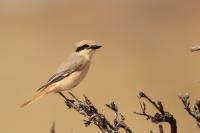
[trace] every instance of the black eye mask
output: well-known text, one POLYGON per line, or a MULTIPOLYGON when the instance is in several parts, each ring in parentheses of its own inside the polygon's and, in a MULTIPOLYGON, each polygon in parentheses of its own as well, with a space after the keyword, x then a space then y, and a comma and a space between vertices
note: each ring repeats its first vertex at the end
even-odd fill
POLYGON ((79 52, 85 49, 88 49, 90 46, 87 44, 85 44, 79 47, 77 47, 76 52, 79 52))

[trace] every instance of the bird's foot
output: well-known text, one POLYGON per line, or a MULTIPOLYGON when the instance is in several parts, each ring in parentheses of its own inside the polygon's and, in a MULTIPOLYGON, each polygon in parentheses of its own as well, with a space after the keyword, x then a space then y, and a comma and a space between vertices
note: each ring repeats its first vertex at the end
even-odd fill
POLYGON ((72 89, 66 91, 70 94, 72 94, 72 89))

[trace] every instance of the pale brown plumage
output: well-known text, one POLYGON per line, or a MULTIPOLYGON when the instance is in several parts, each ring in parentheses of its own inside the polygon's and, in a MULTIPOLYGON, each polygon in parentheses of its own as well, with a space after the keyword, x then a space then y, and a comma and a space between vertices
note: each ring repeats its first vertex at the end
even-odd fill
POLYGON ((67 90, 70 90, 78 85, 83 79, 87 73, 90 66, 90 63, 95 50, 101 47, 99 44, 94 41, 90 40, 85 40, 80 42, 76 45, 76 52, 72 53, 64 63, 60 66, 55 74, 54 73, 52 77, 50 77, 46 84, 39 88, 34 96, 23 104, 22 103, 21 107, 24 107, 30 104, 47 94, 53 92, 59 92, 67 90))

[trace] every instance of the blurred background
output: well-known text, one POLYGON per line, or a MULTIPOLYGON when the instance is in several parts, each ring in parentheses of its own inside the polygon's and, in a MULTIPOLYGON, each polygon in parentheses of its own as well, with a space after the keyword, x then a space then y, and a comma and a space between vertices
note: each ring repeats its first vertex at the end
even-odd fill
MULTIPOLYGON (((190 53, 190 47, 200 43, 200 1, 192 0, 93 0, 0 0, 0 59, 1 63, 0 76, 1 85, 0 102, 1 107, 0 112, 0 132, 9 133, 48 133, 54 120, 56 123, 56 133, 69 133, 75 131, 78 133, 99 132, 101 131, 94 126, 85 128, 83 122, 83 116, 72 110, 68 110, 65 105, 62 98, 56 94, 51 94, 41 99, 37 102, 24 109, 18 107, 28 98, 53 74, 57 67, 74 49, 75 42, 85 39, 91 39, 99 42, 104 46, 95 55, 91 68, 87 76, 81 84, 73 90, 76 96, 81 97, 85 93, 98 108, 100 113, 104 113, 111 121, 114 116, 112 112, 104 106, 111 100, 115 100, 118 105, 121 112, 125 115, 126 121, 136 133, 146 133, 150 130, 158 131, 158 125, 154 124, 142 117, 133 114, 132 111, 140 111, 137 96, 138 92, 142 90, 155 100, 162 100, 166 110, 174 114, 178 125, 178 132, 183 133, 196 133, 200 131, 197 127, 195 120, 188 115, 178 97, 179 94, 190 93, 193 102, 200 98, 199 94, 200 90, 200 52, 190 53)), ((151 105, 148 104, 147 110, 153 115, 154 110, 151 105)), ((169 132, 169 126, 164 124, 165 132, 169 132)))

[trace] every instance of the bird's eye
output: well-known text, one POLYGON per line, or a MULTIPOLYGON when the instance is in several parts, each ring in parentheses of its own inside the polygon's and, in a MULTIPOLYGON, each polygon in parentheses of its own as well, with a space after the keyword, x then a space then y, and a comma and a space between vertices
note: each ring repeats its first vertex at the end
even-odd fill
POLYGON ((86 48, 90 46, 87 44, 85 44, 81 47, 85 47, 86 48))
POLYGON ((90 47, 88 44, 85 44, 81 46, 76 49, 76 52, 78 52, 90 47))

